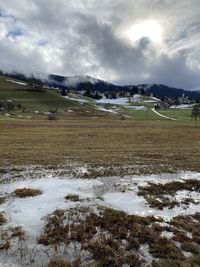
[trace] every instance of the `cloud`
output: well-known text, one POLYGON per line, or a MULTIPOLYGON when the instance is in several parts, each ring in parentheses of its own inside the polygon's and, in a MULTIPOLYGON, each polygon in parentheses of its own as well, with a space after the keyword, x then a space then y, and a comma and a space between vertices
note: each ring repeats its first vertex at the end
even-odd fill
POLYGON ((0 0, 0 48, 1 58, 0 67, 10 66, 14 69, 30 73, 37 71, 45 73, 54 73, 68 76, 79 75, 89 75, 119 84, 126 84, 150 82, 157 82, 190 89, 199 89, 200 79, 200 24, 199 19, 200 13, 199 0, 184 0, 180 1, 164 0, 112 0, 108 1, 84 0, 65 1, 61 0, 31 0, 0 0), (151 41, 147 36, 132 43, 125 34, 134 24, 154 19, 159 23, 163 31, 162 42, 158 44, 151 41))

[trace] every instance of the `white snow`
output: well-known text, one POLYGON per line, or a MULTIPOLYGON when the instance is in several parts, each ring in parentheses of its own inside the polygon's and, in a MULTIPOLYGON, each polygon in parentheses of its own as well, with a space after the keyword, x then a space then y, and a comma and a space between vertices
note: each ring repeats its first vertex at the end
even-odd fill
POLYGON ((126 212, 130 214, 134 214, 143 216, 150 215, 151 215, 152 211, 150 209, 148 212, 147 207, 147 206, 143 197, 140 197, 136 195, 138 194, 128 193, 130 192, 126 193, 115 192, 113 193, 106 193, 103 197, 104 200, 106 204, 108 204, 113 208, 121 210, 126 212))
POLYGON ((137 94, 133 95, 133 97, 131 99, 132 102, 141 102, 141 95, 137 94))
MULTIPOLYGON (((149 216, 147 215, 161 216, 165 219, 168 220, 175 216, 180 215, 193 214, 200 211, 200 204, 191 204, 187 207, 184 205, 170 209, 166 208, 161 210, 150 208, 143 197, 137 195, 138 190, 138 186, 144 186, 149 182, 162 184, 173 181, 182 181, 188 179, 195 179, 200 180, 200 173, 190 172, 181 172, 176 174, 153 175, 147 176, 125 176, 124 178, 116 177, 106 177, 93 180, 81 179, 71 179, 67 178, 63 179, 49 177, 38 179, 29 179, 0 185, 0 195, 8 194, 12 193, 15 189, 20 188, 28 187, 36 189, 40 189, 43 193, 41 195, 34 197, 22 198, 22 199, 12 196, 3 204, 0 207, 0 212, 4 212, 8 218, 8 224, 5 226, 15 226, 20 225, 33 237, 37 235, 41 230, 43 226, 45 216, 51 213, 56 209, 68 209, 80 204, 79 202, 67 201, 63 198, 69 194, 77 194, 83 201, 80 205, 95 205, 99 204, 103 206, 109 207, 129 213, 141 216, 149 216), (99 200, 98 196, 101 196, 103 200, 99 200), (89 197, 92 202, 87 202, 89 197), (125 188, 125 192, 119 189, 125 188)), ((177 200, 181 200, 189 196, 198 200, 200 199, 200 193, 184 191, 178 191, 176 195, 177 200)), ((87 166, 83 166, 79 171, 86 174, 87 170, 87 166)))
POLYGON ((193 107, 195 105, 193 104, 184 104, 180 105, 174 105, 170 106, 170 109, 188 109, 193 107))
POLYGON ((144 244, 140 246, 139 253, 142 257, 144 259, 145 259, 146 264, 143 266, 151 266, 151 265, 153 261, 153 257, 150 253, 149 250, 149 246, 148 244, 144 244))
POLYGON ((26 86, 28 84, 24 82, 21 82, 13 80, 8 79, 5 81, 10 82, 21 85, 26 86))
POLYGON ((23 229, 29 232, 31 231, 31 235, 37 235, 40 230, 41 230, 44 223, 43 220, 45 216, 51 213, 56 209, 68 208, 73 207, 78 204, 69 201, 65 201, 64 197, 69 194, 76 194, 83 199, 90 198, 94 197, 92 190, 93 187, 101 184, 101 182, 94 180, 65 179, 51 178, 41 178, 43 179, 21 181, 9 184, 1 185, 0 190, 0 194, 7 193, 12 193, 15 189, 20 188, 28 187, 42 190, 43 194, 35 197, 22 198, 18 198, 12 199, 1 205, 0 210, 1 212, 5 212, 8 216, 9 220, 8 224, 11 226, 21 225, 23 229))
POLYGON ((74 101, 78 101, 80 103, 87 103, 90 101, 86 99, 75 98, 67 96, 63 96, 66 98, 74 101))
POLYGON ((165 238, 169 239, 173 238, 174 234, 173 232, 165 231, 164 230, 161 234, 161 237, 165 237, 165 238))
POLYGON ((112 99, 102 98, 102 99, 95 101, 98 103, 102 104, 106 104, 121 105, 128 105, 129 103, 129 102, 128 98, 120 98, 112 99))
POLYGON ((96 100, 96 103, 103 104, 120 105, 124 106, 128 106, 132 103, 142 102, 141 101, 141 95, 135 94, 136 95, 132 95, 134 96, 130 98, 124 97, 124 98, 108 99, 104 97, 102 99, 98 100, 96 100))
POLYGON ((183 190, 179 190, 181 191, 177 191, 175 196, 175 200, 180 202, 187 198, 189 198, 195 200, 196 202, 200 202, 200 194, 199 192, 191 191, 183 190))
POLYGON ((167 220, 169 220, 174 217, 180 215, 186 215, 193 214, 197 212, 199 212, 200 206, 200 205, 190 204, 187 208, 183 206, 176 207, 172 209, 164 208, 163 210, 159 210, 151 208, 148 205, 143 198, 144 197, 138 197, 136 193, 132 192, 133 193, 108 193, 103 196, 104 199, 106 204, 110 207, 114 208, 115 209, 121 210, 129 214, 132 214, 140 216, 157 216, 162 217, 167 220))
POLYGON ((148 109, 144 106, 127 106, 125 107, 131 109, 136 110, 146 110, 148 109))
MULTIPOLYGON (((149 207, 144 198, 137 195, 138 190, 138 186, 147 186, 148 182, 165 184, 166 183, 174 181, 182 181, 190 179, 195 179, 200 180, 200 173, 190 172, 182 172, 175 174, 168 174, 158 175, 142 176, 125 177, 121 180, 120 178, 121 184, 127 184, 126 191, 125 193, 117 192, 109 192, 105 193, 103 197, 106 205, 112 208, 126 212, 129 214, 132 214, 140 216, 147 216, 151 215, 156 216, 160 216, 167 220, 168 220, 175 216, 182 215, 195 214, 193 213, 199 212, 200 204, 190 204, 187 208, 185 205, 181 205, 172 209, 164 208, 166 209, 160 210, 154 209, 149 207)), ((182 195, 180 198, 181 192, 177 192, 177 200, 182 200, 188 196, 188 191, 183 191, 182 195)), ((200 197, 200 193, 190 192, 191 197, 198 200, 200 197)))
POLYGON ((158 102, 162 101, 161 100, 155 97, 151 97, 151 99, 156 101, 158 102))
POLYGON ((144 100, 145 103, 157 103, 159 101, 155 100, 144 100))
POLYGON ((116 113, 114 114, 119 113, 114 109, 108 109, 98 106, 97 109, 98 110, 110 113, 116 113))
POLYGON ((174 120, 178 120, 176 119, 171 117, 165 116, 161 114, 154 109, 151 110, 159 116, 167 119, 174 120))
MULTIPOLYGON (((34 256, 36 260, 33 266, 40 266, 39 263, 46 262, 47 258, 46 253, 52 253, 47 249, 36 244, 36 238, 39 237, 44 226, 46 216, 50 214, 57 209, 64 209, 68 210, 77 206, 90 207, 96 209, 97 205, 109 207, 132 214, 142 216, 146 216, 150 215, 163 217, 165 222, 158 223, 163 226, 168 226, 167 222, 173 217, 179 215, 193 214, 200 211, 200 204, 190 204, 188 208, 184 205, 171 209, 158 210, 150 208, 143 197, 137 195, 138 190, 138 186, 143 186, 148 184, 148 182, 165 184, 172 181, 183 181, 189 179, 195 179, 200 180, 200 173, 194 172, 181 172, 174 174, 153 175, 143 176, 104 177, 93 180, 84 179, 56 178, 52 178, 51 173, 44 178, 23 180, 6 184, 0 184, 0 195, 11 194, 15 189, 27 187, 35 189, 39 189, 44 193, 35 197, 19 198, 11 195, 5 203, 0 206, 0 212, 4 212, 8 222, 0 228, 5 231, 10 227, 22 226, 22 229, 26 231, 27 237, 26 246, 28 267, 30 265, 31 251, 37 252, 34 256), (81 202, 74 202, 70 200, 65 200, 65 195, 74 194, 79 195, 81 202)), ((21 260, 17 255, 19 251, 19 243, 15 243, 11 252, 1 252, 0 259, 0 267, 12 266, 19 267, 21 260), (12 254, 13 250, 16 254, 12 254)), ((153 258, 149 251, 149 247, 147 244, 140 246, 139 255, 146 260, 149 265, 151 265, 153 258)), ((200 192, 177 191, 176 198, 180 201, 189 196, 190 198, 200 199, 200 192)), ((79 166, 79 172, 84 174, 88 172, 88 165, 79 166)), ((172 238, 174 234, 168 231, 163 231, 161 236, 168 238, 172 238)), ((191 255, 185 252, 184 255, 189 256, 191 255)))

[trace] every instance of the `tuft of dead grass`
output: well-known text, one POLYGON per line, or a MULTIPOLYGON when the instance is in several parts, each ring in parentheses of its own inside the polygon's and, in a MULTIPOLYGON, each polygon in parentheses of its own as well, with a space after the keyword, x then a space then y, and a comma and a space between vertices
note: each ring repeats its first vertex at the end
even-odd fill
POLYGON ((0 205, 6 202, 6 197, 0 197, 0 205))
POLYGON ((60 258, 53 258, 53 260, 52 258, 47 266, 48 267, 79 267, 80 265, 80 260, 78 259, 71 263, 67 261, 60 258))
POLYGON ((64 199, 69 200, 75 202, 81 201, 80 200, 79 195, 71 194, 68 195, 64 197, 66 198, 64 199))
POLYGON ((38 189, 28 188, 19 188, 21 189, 16 189, 13 193, 16 197, 23 198, 30 197, 34 197, 42 194, 42 191, 38 189))
POLYGON ((0 213, 0 226, 6 223, 7 221, 3 213, 1 211, 0 213))

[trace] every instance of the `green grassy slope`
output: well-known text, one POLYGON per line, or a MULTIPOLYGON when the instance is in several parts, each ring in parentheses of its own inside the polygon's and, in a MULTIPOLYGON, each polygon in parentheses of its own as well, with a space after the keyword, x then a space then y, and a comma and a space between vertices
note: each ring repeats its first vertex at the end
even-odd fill
MULTIPOLYGON (((9 112, 11 116, 6 116, 7 111, 0 110, 0 120, 20 119, 16 116, 23 116, 23 118, 27 117, 37 119, 44 119, 45 117, 44 112, 50 111, 50 108, 58 108, 58 115, 60 119, 73 118, 80 118, 96 117, 107 118, 111 117, 120 118, 121 115, 125 115, 125 120, 148 121, 177 124, 175 123, 184 123, 193 125, 194 123, 191 119, 191 109, 170 109, 159 112, 165 116, 177 118, 175 122, 167 120, 157 115, 151 110, 154 106, 154 103, 148 103, 144 101, 149 99, 147 96, 141 97, 141 102, 133 103, 130 105, 139 106, 145 106, 148 110, 135 110, 122 106, 117 106, 117 113, 104 112, 97 109, 96 104, 94 100, 77 95, 72 95, 68 98, 63 97, 55 90, 45 89, 34 91, 31 85, 23 85, 11 82, 10 80, 18 81, 17 80, 4 76, 0 76, 0 101, 4 101, 8 99, 12 100, 16 104, 20 104, 27 109, 23 112, 16 109, 9 112), (35 111, 39 111, 40 115, 36 117, 35 111), (74 100, 76 97, 84 102, 74 100)), ((115 105, 106 104, 101 106, 108 109, 113 109, 115 105)))

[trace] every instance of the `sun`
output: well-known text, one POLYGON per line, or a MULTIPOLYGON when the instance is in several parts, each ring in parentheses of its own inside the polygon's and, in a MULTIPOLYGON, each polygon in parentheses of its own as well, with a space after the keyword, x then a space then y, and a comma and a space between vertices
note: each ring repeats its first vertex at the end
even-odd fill
POLYGON ((148 20, 134 25, 126 32, 126 33, 129 39, 134 42, 140 39, 145 38, 149 38, 152 42, 159 43, 162 41, 162 29, 160 25, 157 21, 152 20, 148 20))

